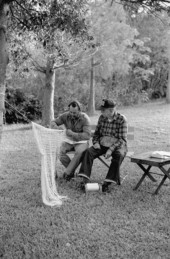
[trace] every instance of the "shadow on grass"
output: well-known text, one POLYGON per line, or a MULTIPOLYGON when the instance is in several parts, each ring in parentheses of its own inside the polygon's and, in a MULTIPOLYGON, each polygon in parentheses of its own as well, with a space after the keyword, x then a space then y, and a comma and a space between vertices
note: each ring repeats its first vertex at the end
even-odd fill
POLYGON ((32 129, 32 128, 31 124, 27 125, 29 124, 25 125, 21 124, 17 124, 15 125, 5 125, 3 130, 4 132, 19 131, 23 131, 32 129))

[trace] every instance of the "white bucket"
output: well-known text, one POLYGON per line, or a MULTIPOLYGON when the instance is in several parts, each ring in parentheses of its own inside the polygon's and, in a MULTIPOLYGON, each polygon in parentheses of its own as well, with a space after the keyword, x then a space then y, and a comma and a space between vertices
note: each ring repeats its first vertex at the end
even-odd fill
POLYGON ((99 191, 100 189, 100 185, 97 183, 87 183, 85 186, 85 190, 86 192, 91 191, 99 191))

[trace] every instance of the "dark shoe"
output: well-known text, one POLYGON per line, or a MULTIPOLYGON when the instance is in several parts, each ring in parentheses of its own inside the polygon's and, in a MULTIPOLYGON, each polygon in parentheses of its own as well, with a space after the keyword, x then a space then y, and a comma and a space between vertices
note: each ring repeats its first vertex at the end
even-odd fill
POLYGON ((85 186, 89 181, 90 180, 84 177, 81 178, 83 178, 81 182, 80 183, 80 188, 84 193, 85 191, 85 186))
POLYGON ((112 183, 104 182, 102 185, 102 192, 108 192, 109 194, 110 191, 108 186, 112 183))
POLYGON ((74 179, 74 174, 71 174, 69 175, 65 173, 64 172, 63 177, 66 181, 70 181, 73 177, 74 179))
POLYGON ((86 183, 82 182, 80 184, 80 188, 84 193, 85 191, 85 184, 86 183))

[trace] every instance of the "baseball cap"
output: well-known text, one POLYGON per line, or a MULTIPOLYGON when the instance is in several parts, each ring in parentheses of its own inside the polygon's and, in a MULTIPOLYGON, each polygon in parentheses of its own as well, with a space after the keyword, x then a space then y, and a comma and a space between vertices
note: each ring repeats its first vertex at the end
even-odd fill
POLYGON ((110 108, 114 108, 116 105, 117 104, 113 101, 109 99, 103 99, 102 101, 102 105, 100 106, 102 110, 104 107, 105 109, 110 108))

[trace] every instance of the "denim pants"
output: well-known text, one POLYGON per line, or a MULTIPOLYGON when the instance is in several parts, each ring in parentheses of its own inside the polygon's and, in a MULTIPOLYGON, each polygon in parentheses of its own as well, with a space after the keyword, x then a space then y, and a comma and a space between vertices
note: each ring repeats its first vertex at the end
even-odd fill
MULTIPOLYGON (((127 151, 127 147, 125 146, 123 146, 123 147, 115 149, 112 154, 112 158, 110 166, 105 179, 105 182, 115 182, 120 185, 120 166, 123 160, 126 155, 127 151)), ((108 149, 108 147, 100 146, 101 147, 100 149, 96 149, 92 146, 85 151, 81 166, 79 171, 78 176, 80 176, 90 179, 93 162, 93 160, 102 155, 105 154, 108 149)))
POLYGON ((73 175, 76 169, 79 165, 81 162, 82 157, 84 152, 88 147, 88 141, 87 143, 79 144, 72 144, 65 142, 63 142, 60 149, 60 160, 61 162, 64 166, 66 168, 65 173, 69 175, 73 175), (74 156, 71 161, 70 157, 66 153, 70 151, 75 151, 74 156))

